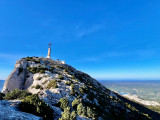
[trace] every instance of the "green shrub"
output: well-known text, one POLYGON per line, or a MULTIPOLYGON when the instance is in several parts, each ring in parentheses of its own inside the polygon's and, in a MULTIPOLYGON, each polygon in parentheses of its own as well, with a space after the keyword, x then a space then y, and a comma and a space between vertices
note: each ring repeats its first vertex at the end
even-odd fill
POLYGON ((71 115, 70 116, 70 120, 76 120, 76 115, 77 117, 76 111, 72 111, 71 115))
POLYGON ((57 82, 61 82, 61 80, 57 80, 57 82))
POLYGON ((41 77, 37 77, 37 80, 41 80, 43 78, 41 77))
POLYGON ((44 101, 39 99, 38 96, 39 95, 33 95, 26 97, 19 105, 19 109, 25 112, 31 113, 35 115, 43 117, 44 120, 53 120, 53 109, 51 109, 49 105, 47 105, 44 101))
POLYGON ((36 67, 27 67, 27 70, 33 74, 35 74, 37 69, 36 67))
POLYGON ((92 101, 93 101, 95 97, 94 93, 90 91, 87 95, 87 98, 92 101))
POLYGON ((41 85, 37 84, 35 87, 35 89, 43 89, 41 85))
POLYGON ((62 112, 62 117, 58 120, 70 120, 70 107, 66 107, 68 108, 65 108, 63 114, 62 112))
POLYGON ((84 95, 84 91, 83 88, 80 87, 79 90, 82 95, 84 95))
POLYGON ((40 74, 44 74, 45 72, 45 70, 40 70, 39 72, 40 74))
POLYGON ((35 60, 35 63, 40 63, 40 60, 35 60))
POLYGON ((72 82, 71 81, 67 81, 66 83, 67 85, 71 85, 72 82))
POLYGON ((84 117, 86 116, 86 112, 85 108, 81 102, 77 107, 77 114, 84 117))
POLYGON ((80 103, 78 99, 75 98, 72 103, 72 105, 73 109, 77 109, 78 104, 80 103))
POLYGON ((68 106, 69 102, 67 98, 61 98, 58 103, 61 109, 63 110, 68 106))
POLYGON ((75 77, 76 76, 72 75, 72 79, 75 79, 75 77))
POLYGON ((94 111, 89 107, 87 107, 87 116, 92 119, 95 120, 96 118, 96 112, 94 111))
POLYGON ((47 71, 48 69, 44 67, 27 67, 27 70, 33 74, 37 73, 44 74, 46 69, 47 71))
POLYGON ((58 79, 62 79, 61 80, 65 78, 61 75, 59 75, 58 79))
POLYGON ((7 93, 6 94, 4 98, 6 100, 20 99, 22 99, 26 97, 27 96, 31 95, 31 93, 27 92, 29 91, 16 89, 12 91, 7 93))
POLYGON ((53 73, 54 67, 52 67, 48 70, 52 73, 53 73))
POLYGON ((58 88, 58 86, 56 80, 57 79, 54 79, 50 81, 47 86, 46 89, 50 89, 51 87, 54 88, 58 88))
POLYGON ((78 83, 79 82, 76 78, 75 82, 78 83))
POLYGON ((0 100, 3 100, 4 94, 2 93, 0 93, 0 100))
POLYGON ((58 120, 76 120, 76 112, 74 111, 71 113, 70 107, 66 107, 68 108, 65 108, 63 114, 62 112, 62 117, 58 120))
POLYGON ((75 95, 76 94, 75 85, 73 84, 71 84, 71 90, 70 95, 75 95))

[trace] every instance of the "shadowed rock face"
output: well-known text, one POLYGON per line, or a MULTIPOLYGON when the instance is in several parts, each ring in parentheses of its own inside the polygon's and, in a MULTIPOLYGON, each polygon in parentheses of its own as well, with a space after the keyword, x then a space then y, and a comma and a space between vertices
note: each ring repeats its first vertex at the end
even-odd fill
MULTIPOLYGON (((137 112, 130 108, 120 99, 118 95, 104 87, 104 86, 94 79, 85 73, 77 70, 71 66, 66 64, 62 64, 58 61, 55 61, 51 59, 45 58, 32 57, 28 57, 17 61, 14 69, 5 82, 2 92, 6 93, 13 90, 17 88, 20 89, 24 89, 34 94, 38 94, 41 100, 42 99, 52 107, 54 111, 55 119, 56 120, 61 116, 62 111, 58 106, 57 108, 58 102, 61 98, 68 98, 68 105, 73 112, 72 103, 76 98, 82 104, 83 102, 84 108, 82 105, 81 108, 85 109, 86 113, 83 115, 78 115, 76 119, 96 119, 105 120, 110 119, 115 120, 119 118, 128 120, 135 119, 133 120, 144 119, 149 119, 141 113, 137 112)), ((77 113, 78 107, 76 109, 74 108, 77 113)))

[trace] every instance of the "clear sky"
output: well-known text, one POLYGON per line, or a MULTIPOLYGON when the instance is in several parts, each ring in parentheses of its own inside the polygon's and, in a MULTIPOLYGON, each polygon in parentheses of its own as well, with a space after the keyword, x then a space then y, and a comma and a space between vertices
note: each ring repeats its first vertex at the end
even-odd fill
POLYGON ((83 71, 98 79, 160 79, 160 0, 1 0, 0 3, 0 79, 6 79, 7 77, 14 68, 16 60, 28 56, 46 56, 49 42, 53 42, 52 49, 52 58, 57 59, 66 60, 66 62, 79 70, 83 71))

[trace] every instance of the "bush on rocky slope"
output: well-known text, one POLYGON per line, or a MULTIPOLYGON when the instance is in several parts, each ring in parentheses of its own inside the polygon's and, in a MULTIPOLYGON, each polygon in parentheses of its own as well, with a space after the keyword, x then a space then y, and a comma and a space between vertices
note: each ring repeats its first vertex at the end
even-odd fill
POLYGON ((3 100, 4 94, 2 93, 0 93, 0 100, 3 100))
POLYGON ((31 95, 31 93, 27 92, 29 91, 16 89, 12 91, 11 91, 6 94, 5 93, 4 99, 7 100, 20 99, 22 99, 26 97, 27 96, 31 95))
POLYGON ((35 95, 28 96, 24 99, 23 100, 19 105, 19 109, 25 112, 31 113, 35 115, 43 117, 44 120, 53 120, 53 109, 42 100, 41 101, 38 97, 38 95, 34 94, 35 95))
POLYGON ((69 107, 65 108, 63 114, 62 112, 62 117, 58 120, 76 120, 76 116, 77 116, 75 111, 72 111, 71 113, 71 109, 72 108, 69 107))
POLYGON ((68 106, 69 102, 67 98, 61 98, 58 103, 58 104, 63 111, 67 106, 68 106))
POLYGON ((57 82, 56 79, 54 79, 50 81, 47 86, 46 89, 54 88, 58 88, 57 82))

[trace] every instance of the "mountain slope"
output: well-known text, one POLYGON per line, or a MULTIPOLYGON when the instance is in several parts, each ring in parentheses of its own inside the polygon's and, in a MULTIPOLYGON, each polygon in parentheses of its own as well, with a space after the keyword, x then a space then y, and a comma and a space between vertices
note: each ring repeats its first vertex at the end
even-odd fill
POLYGON ((71 66, 66 64, 62 64, 58 61, 50 60, 52 59, 33 57, 28 57, 17 61, 15 68, 8 78, 5 82, 2 92, 6 93, 13 90, 17 88, 20 89, 24 89, 34 94, 38 94, 40 99, 42 99, 52 107, 54 111, 54 118, 56 119, 60 118, 62 113, 62 120, 66 120, 66 113, 71 119, 72 115, 77 115, 77 119, 88 119, 111 120, 123 119, 127 120, 137 120, 142 119, 146 120, 151 118, 156 120, 158 120, 159 114, 152 112, 152 115, 143 109, 142 111, 139 109, 141 105, 138 107, 133 105, 133 103, 129 105, 130 101, 122 97, 106 88, 101 84, 97 81, 88 75, 82 72, 77 70, 71 66), (155 117, 153 116, 158 115, 155 117))

